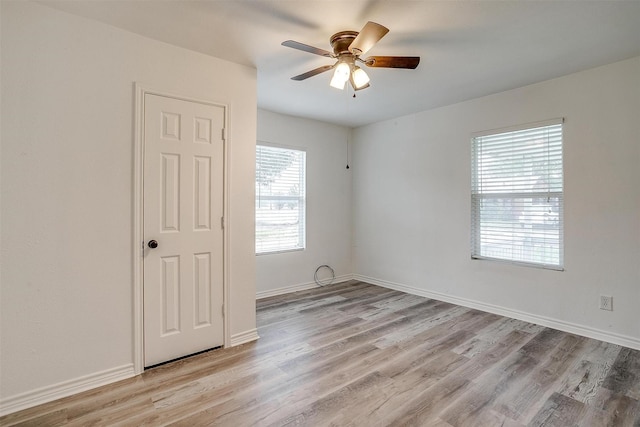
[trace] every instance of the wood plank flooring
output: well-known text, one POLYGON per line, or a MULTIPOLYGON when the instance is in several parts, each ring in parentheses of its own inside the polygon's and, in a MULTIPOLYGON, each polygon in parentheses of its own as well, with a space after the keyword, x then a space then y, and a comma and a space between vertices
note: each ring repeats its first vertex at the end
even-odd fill
POLYGON ((282 426, 516 426, 640 426, 640 351, 634 350, 487 313, 358 282, 350 282, 259 300, 257 306, 260 341, 228 349, 216 350, 147 370, 140 376, 0 418, 0 425, 43 426, 161 425, 282 426))

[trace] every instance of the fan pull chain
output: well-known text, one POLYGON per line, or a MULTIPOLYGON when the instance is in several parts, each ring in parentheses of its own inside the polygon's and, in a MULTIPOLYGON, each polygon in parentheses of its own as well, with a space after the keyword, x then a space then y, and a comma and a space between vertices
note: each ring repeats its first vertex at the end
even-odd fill
POLYGON ((350 169, 349 162, 349 139, 347 135, 346 144, 346 160, 347 158, 346 164, 346 168, 347 170, 350 169))

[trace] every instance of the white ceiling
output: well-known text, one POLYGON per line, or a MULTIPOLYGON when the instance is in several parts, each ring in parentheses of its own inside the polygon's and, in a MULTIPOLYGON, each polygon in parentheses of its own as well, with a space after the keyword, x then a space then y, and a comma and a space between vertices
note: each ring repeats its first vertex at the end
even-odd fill
POLYGON ((640 55, 640 1, 420 1, 382 0, 354 1, 315 1, 237 0, 233 1, 43 0, 43 4, 175 45, 234 62, 255 67, 258 71, 258 104, 260 108, 354 127, 514 88, 640 55), (284 47, 279 44, 287 38, 331 51, 329 37, 340 30, 359 30, 369 19, 390 28, 390 32, 364 56, 379 55, 421 56, 421 63, 416 70, 366 68, 371 78, 371 87, 358 92, 354 100, 350 91, 342 91, 329 87, 330 71, 300 82, 292 81, 290 77, 333 62, 331 59, 284 47))

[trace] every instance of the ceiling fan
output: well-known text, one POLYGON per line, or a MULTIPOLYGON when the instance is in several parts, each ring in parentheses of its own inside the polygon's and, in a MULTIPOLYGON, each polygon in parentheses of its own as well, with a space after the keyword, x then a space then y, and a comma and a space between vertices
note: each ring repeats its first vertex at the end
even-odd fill
POLYGON ((331 36, 330 41, 333 52, 328 51, 291 40, 284 41, 281 45, 330 58, 336 58, 337 62, 332 65, 325 65, 293 77, 292 80, 300 81, 329 70, 334 69, 334 73, 330 83, 330 86, 343 90, 348 80, 356 91, 369 87, 369 78, 365 71, 356 64, 357 62, 372 67, 415 69, 420 61, 420 57, 392 56, 371 56, 361 60, 360 56, 368 51, 389 32, 389 29, 377 23, 368 21, 359 33, 354 31, 342 31, 331 36))

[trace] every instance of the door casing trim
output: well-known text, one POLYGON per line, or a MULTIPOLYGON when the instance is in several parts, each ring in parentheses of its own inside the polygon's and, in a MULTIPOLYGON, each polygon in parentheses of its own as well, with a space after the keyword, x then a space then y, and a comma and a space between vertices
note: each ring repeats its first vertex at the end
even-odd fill
POLYGON ((229 294, 230 260, 229 251, 229 233, 231 221, 229 214, 229 197, 230 181, 229 166, 231 162, 231 150, 229 126, 229 118, 230 110, 228 105, 207 100, 197 99, 164 91, 156 90, 135 82, 134 87, 135 114, 134 123, 134 154, 133 211, 133 237, 132 242, 133 264, 133 363, 135 375, 144 372, 144 272, 143 268, 144 222, 144 211, 143 207, 144 199, 144 119, 145 95, 150 94, 190 102, 194 102, 224 108, 224 124, 225 134, 223 152, 223 215, 224 219, 223 238, 223 327, 224 347, 228 347, 231 341, 230 336, 229 314, 231 309, 229 294))

